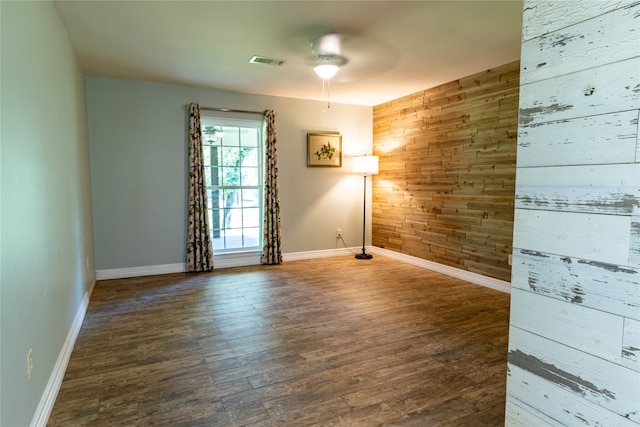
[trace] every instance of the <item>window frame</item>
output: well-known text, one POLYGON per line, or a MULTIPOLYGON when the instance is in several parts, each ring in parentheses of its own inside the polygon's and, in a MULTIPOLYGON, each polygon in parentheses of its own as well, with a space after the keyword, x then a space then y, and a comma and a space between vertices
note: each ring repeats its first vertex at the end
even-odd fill
MULTIPOLYGON (((240 133, 242 129, 252 129, 256 132, 257 164, 255 168, 257 172, 257 185, 223 185, 225 184, 209 185, 205 182, 208 197, 207 210, 210 221, 209 225, 214 252, 218 254, 243 253, 257 252, 262 250, 263 240, 264 185, 264 137, 263 133, 264 119, 233 118, 208 115, 201 118, 202 146, 204 150, 216 145, 221 148, 242 148, 240 137, 232 144, 225 144, 224 135, 218 144, 209 144, 204 132, 206 127, 211 126, 225 128, 237 128, 240 133), (241 216, 244 221, 244 209, 257 209, 258 215, 257 227, 246 227, 243 222, 240 227, 226 228, 223 223, 224 219, 224 207, 219 205, 215 208, 220 216, 218 220, 219 229, 214 227, 214 207, 212 194, 216 191, 226 192, 230 190, 242 192, 245 190, 256 191, 258 195, 257 206, 233 208, 242 212, 241 216), (227 247, 228 230, 240 230, 241 246, 227 247), (245 230, 257 229, 257 245, 245 246, 245 230), (215 240, 222 239, 222 248, 215 240), (218 230, 218 237, 215 236, 218 230)), ((205 163, 205 175, 210 172, 213 165, 205 163)), ((242 165, 239 165, 238 176, 242 179, 242 165)), ((216 167, 230 167, 221 164, 216 167)), ((203 161, 207 158, 205 154, 203 161)), ((253 169, 254 165, 249 167, 253 169)))

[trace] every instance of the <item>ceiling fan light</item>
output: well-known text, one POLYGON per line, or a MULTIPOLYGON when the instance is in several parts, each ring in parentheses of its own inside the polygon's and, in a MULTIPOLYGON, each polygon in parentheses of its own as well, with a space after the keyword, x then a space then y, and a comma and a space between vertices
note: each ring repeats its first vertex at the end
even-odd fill
POLYGON ((321 64, 314 67, 314 70, 319 77, 326 80, 330 79, 336 75, 340 68, 339 66, 332 64, 321 64))

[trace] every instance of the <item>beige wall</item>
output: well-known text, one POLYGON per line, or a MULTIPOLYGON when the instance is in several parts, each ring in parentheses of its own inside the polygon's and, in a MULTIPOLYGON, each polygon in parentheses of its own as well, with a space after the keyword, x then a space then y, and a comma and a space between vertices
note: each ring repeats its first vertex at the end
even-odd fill
POLYGON ((186 250, 186 176, 187 154, 185 105, 193 101, 207 107, 221 107, 255 111, 276 110, 283 250, 285 254, 339 249, 335 236, 335 228, 342 228, 346 243, 355 247, 361 242, 362 224, 362 178, 351 173, 351 155, 371 152, 372 130, 372 107, 336 104, 327 109, 327 103, 322 102, 246 94, 194 87, 93 77, 87 77, 87 87, 97 270, 101 271, 148 266, 174 265, 184 262, 186 250), (307 168, 307 132, 339 132, 343 137, 343 168, 307 168))

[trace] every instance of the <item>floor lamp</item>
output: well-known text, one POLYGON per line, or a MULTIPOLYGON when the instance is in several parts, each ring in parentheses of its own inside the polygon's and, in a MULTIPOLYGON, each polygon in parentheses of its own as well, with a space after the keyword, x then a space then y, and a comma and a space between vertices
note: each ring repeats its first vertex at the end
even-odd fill
POLYGON ((354 255, 356 259, 371 259, 373 255, 365 253, 365 240, 366 218, 366 199, 367 175, 378 173, 378 156, 370 156, 365 155, 361 156, 353 156, 353 172, 363 174, 364 181, 363 202, 363 221, 362 244, 362 253, 354 255))

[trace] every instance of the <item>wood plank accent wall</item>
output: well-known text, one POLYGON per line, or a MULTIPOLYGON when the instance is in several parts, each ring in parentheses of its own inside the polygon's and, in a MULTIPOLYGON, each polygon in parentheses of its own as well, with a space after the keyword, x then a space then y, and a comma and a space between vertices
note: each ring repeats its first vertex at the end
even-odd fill
POLYGON ((525 0, 521 71, 512 286, 506 414, 505 425, 640 426, 640 139, 639 135, 640 93, 640 3, 636 0, 576 2, 525 0))
POLYGON ((373 176, 372 226, 372 245, 510 282, 511 268, 508 261, 512 251, 519 86, 519 61, 517 61, 373 107, 373 150, 380 158, 380 174, 373 176))

